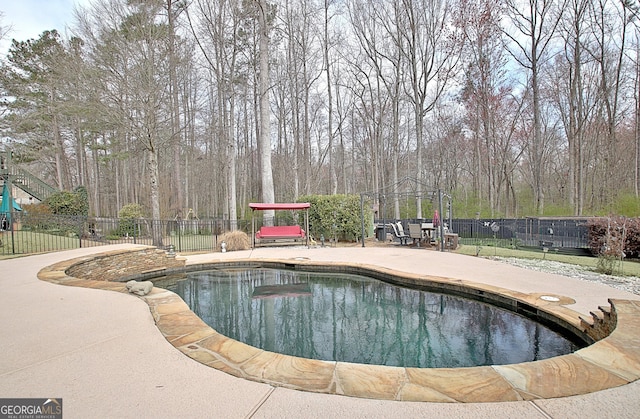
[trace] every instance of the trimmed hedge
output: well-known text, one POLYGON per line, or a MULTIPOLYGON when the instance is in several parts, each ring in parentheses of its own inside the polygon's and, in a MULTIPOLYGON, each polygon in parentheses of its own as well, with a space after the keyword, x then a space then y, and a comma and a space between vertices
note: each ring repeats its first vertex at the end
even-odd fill
POLYGON ((44 203, 54 215, 75 216, 82 216, 86 217, 88 214, 88 199, 86 193, 86 189, 78 187, 76 192, 62 191, 57 191, 46 199, 44 203))
MULTIPOLYGON (((312 205, 309 210, 309 216, 310 232, 317 241, 323 235, 327 242, 335 236, 338 240, 355 241, 360 240, 362 232, 360 198, 358 195, 343 195, 309 195, 299 197, 298 202, 308 202, 312 205)), ((371 226, 372 215, 371 209, 365 206, 364 213, 365 231, 368 231, 371 226)))

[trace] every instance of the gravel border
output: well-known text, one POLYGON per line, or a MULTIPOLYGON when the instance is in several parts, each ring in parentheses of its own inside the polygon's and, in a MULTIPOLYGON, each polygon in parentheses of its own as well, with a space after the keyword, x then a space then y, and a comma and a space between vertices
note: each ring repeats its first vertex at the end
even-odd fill
POLYGON ((594 271, 588 267, 543 259, 524 259, 509 257, 488 257, 490 259, 532 270, 563 275, 581 280, 601 283, 621 290, 640 295, 640 278, 633 276, 616 276, 601 274, 594 271))

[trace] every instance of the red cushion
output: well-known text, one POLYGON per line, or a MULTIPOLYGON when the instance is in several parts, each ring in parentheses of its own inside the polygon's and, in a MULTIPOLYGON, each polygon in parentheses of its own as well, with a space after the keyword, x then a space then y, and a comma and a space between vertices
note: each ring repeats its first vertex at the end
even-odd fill
POLYGON ((263 226, 256 234, 256 238, 275 238, 280 237, 284 238, 293 237, 304 237, 304 230, 302 230, 300 226, 263 226))

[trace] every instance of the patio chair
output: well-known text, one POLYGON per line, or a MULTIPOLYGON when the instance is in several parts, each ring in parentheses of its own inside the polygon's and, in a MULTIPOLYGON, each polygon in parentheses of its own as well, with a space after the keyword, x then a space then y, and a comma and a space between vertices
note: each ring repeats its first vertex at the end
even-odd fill
POLYGON ((413 238, 413 243, 418 245, 417 246, 419 247, 421 242, 424 238, 421 226, 420 224, 410 224, 412 223, 408 224, 409 230, 409 236, 412 240, 413 238))
POLYGON ((394 234, 394 236, 399 239, 401 245, 407 245, 407 240, 411 237, 405 233, 401 222, 396 222, 398 223, 394 223, 388 224, 392 227, 394 234))

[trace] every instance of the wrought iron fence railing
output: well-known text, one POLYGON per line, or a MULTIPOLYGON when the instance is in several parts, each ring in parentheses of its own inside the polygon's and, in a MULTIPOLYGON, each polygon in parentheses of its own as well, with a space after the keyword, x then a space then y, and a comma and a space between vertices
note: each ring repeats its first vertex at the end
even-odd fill
MULTIPOLYGON (((0 255, 14 255, 46 252, 121 243, 155 245, 153 238, 154 228, 159 236, 163 247, 173 246, 176 252, 198 252, 215 251, 218 247, 220 235, 232 229, 229 220, 220 218, 210 219, 167 220, 127 219, 96 217, 75 217, 32 214, 24 212, 15 212, 10 214, 0 214, 0 255)), ((491 246, 540 249, 547 248, 557 251, 579 251, 586 252, 588 248, 586 219, 560 219, 525 218, 521 219, 459 219, 445 220, 450 231, 457 234, 461 243, 479 246, 491 246)), ((251 222, 240 220, 234 228, 251 234, 251 222)), ((401 220, 408 229, 408 223, 432 221, 426 220, 401 220)))
POLYGON ((495 239, 511 241, 514 246, 521 247, 575 248, 588 248, 586 221, 582 219, 551 219, 525 218, 523 219, 482 219, 478 220, 472 219, 454 219, 451 223, 451 229, 458 234, 461 238, 481 240, 495 239))
MULTIPOLYGON (((122 243, 129 243, 150 245, 171 246, 178 252, 214 251, 218 246, 218 237, 225 232, 231 230, 230 221, 222 219, 159 220, 141 219, 127 219, 96 217, 78 217, 31 214, 20 212, 2 215, 3 221, 0 227, 0 255, 15 255, 47 252, 122 243), (159 239, 154 244, 153 236, 154 228, 159 234, 159 239)), ((242 230, 250 234, 250 223, 238 220, 236 229, 242 230)))
MULTIPOLYGON (((461 219, 443 220, 450 232, 458 234, 460 243, 481 246, 485 245, 503 247, 538 249, 553 249, 554 251, 581 254, 588 254, 588 231, 586 227, 586 218, 532 218, 517 219, 461 219)), ((434 222, 430 219, 400 220, 406 232, 409 223, 434 222)), ((378 225, 382 225, 382 221, 378 221, 378 225)))

